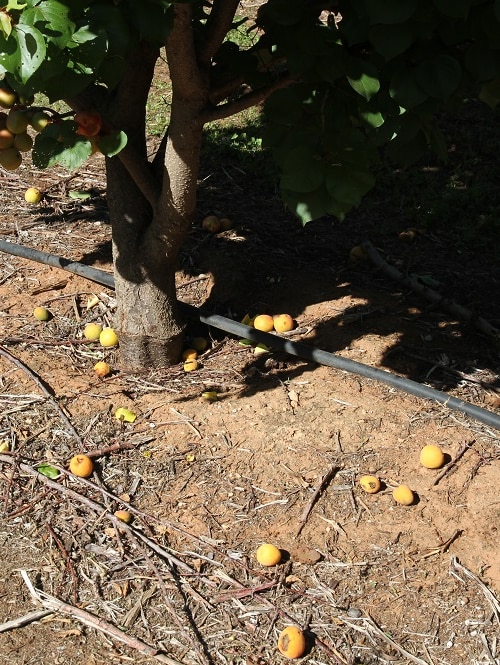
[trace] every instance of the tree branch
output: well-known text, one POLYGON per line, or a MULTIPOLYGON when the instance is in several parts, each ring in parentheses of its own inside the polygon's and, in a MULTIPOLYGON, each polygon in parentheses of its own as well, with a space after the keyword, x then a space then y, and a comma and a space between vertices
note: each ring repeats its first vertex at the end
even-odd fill
POLYGON ((184 98, 195 97, 206 87, 203 82, 197 60, 193 37, 192 22, 192 12, 190 4, 176 3, 174 7, 174 23, 165 46, 170 75, 174 94, 184 98))
POLYGON ((148 162, 141 160, 133 149, 127 146, 116 156, 123 165, 136 185, 150 205, 155 210, 161 190, 160 182, 155 179, 151 168, 148 162))
POLYGON ((298 81, 287 73, 279 77, 271 84, 260 89, 254 90, 233 101, 210 108, 203 111, 200 117, 203 124, 213 121, 229 117, 258 104, 268 98, 274 91, 290 86, 298 81))
POLYGON ((240 0, 213 0, 211 12, 206 22, 205 31, 205 36, 198 50, 198 61, 201 67, 207 70, 213 57, 221 45, 227 33, 230 29, 240 0))

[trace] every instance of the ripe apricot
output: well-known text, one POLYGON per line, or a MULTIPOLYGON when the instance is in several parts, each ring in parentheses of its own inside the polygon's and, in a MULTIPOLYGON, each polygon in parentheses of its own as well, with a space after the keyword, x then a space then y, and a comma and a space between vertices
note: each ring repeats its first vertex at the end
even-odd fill
POLYGON ((99 339, 100 344, 104 347, 108 348, 109 347, 113 347, 118 345, 118 337, 116 333, 113 328, 104 328, 100 334, 99 339))
POLYGON ((192 339, 192 348, 199 352, 200 353, 206 350, 208 346, 208 342, 206 338, 202 337, 196 337, 192 339))
POLYGON ((101 325, 93 322, 86 324, 84 331, 84 337, 89 340, 94 341, 99 339, 103 329, 101 325))
POLYGON ((75 476, 86 478, 92 475, 94 466, 91 458, 84 454, 78 454, 73 457, 70 461, 69 465, 69 469, 75 476))
POLYGON ((36 132, 40 132, 50 123, 51 119, 49 115, 42 111, 36 111, 31 117, 30 123, 32 127, 36 132))
POLYGON ((425 468, 432 469, 437 469, 443 466, 445 461, 445 456, 440 447, 434 444, 429 444, 424 446, 421 450, 420 455, 420 462, 425 468))
POLYGON ((409 506, 414 502, 415 498, 414 494, 410 488, 406 485, 400 485, 394 489, 392 494, 395 501, 402 505, 409 506))
POLYGON ((302 630, 297 625, 291 625, 287 627, 280 633, 277 646, 281 654, 290 659, 300 658, 304 653, 306 649, 306 639, 302 630))
POLYGON ((26 191, 24 195, 26 202, 35 205, 39 203, 42 197, 42 193, 39 189, 34 187, 29 187, 26 191))
POLYGON ((270 332, 274 327, 274 321, 272 316, 266 314, 262 314, 255 317, 253 324, 254 328, 266 332, 270 332))
POLYGON ((28 125, 28 117, 25 111, 17 108, 12 108, 7 116, 6 125, 7 129, 14 134, 20 134, 26 132, 28 125))
POLYGON ((15 135, 11 132, 5 127, 1 127, 0 130, 0 150, 4 150, 13 146, 15 139, 15 135))
POLYGON ((217 233, 220 229, 220 222, 218 218, 214 215, 209 215, 203 219, 201 225, 202 229, 212 233, 217 233))
POLYGON ((51 316, 51 314, 49 310, 44 307, 41 306, 34 308, 33 315, 37 320, 45 322, 50 320, 51 316))
POLYGON ((255 553, 256 558, 259 563, 264 566, 273 566, 278 564, 282 558, 282 554, 280 549, 274 545, 269 543, 264 543, 258 547, 255 553))
POLYGON ((17 95, 12 89, 5 81, 0 81, 0 106, 3 108, 9 109, 17 103, 18 99, 17 95))
POLYGON ((182 358, 183 360, 187 360, 196 359, 198 356, 198 352, 196 349, 192 348, 187 348, 189 349, 184 350, 182 354, 182 358))
POLYGON ((107 376, 111 373, 111 368, 109 364, 104 361, 100 361, 95 364, 93 370, 94 368, 95 373, 101 378, 103 378, 107 376))
POLYGON ((194 358, 190 358, 185 361, 184 366, 184 371, 186 372, 190 372, 195 370, 198 369, 198 361, 194 358))
POLYGON ((128 524, 132 522, 133 518, 132 514, 129 512, 125 510, 118 510, 114 512, 114 516, 118 518, 121 521, 128 524))
POLYGON ((221 218, 219 221, 221 231, 226 231, 231 229, 232 227, 232 223, 230 219, 226 218, 221 218))
POLYGON ((350 262, 355 263, 367 260, 367 255, 365 251, 360 245, 352 247, 350 251, 349 256, 350 262))
POLYGON ((80 111, 75 114, 74 119, 78 126, 76 133, 81 136, 90 137, 96 136, 100 131, 102 127, 102 120, 100 114, 96 112, 80 111))
POLYGON ((0 165, 7 170, 15 170, 21 165, 22 161, 22 157, 19 151, 13 146, 6 149, 0 150, 0 165))
POLYGON ((366 493, 373 494, 378 492, 381 488, 381 483, 379 479, 375 476, 371 475, 364 475, 359 479, 359 483, 362 488, 366 493))
POLYGON ((273 316, 274 329, 280 333, 287 332, 293 330, 294 326, 294 321, 292 317, 288 314, 281 314, 273 316))

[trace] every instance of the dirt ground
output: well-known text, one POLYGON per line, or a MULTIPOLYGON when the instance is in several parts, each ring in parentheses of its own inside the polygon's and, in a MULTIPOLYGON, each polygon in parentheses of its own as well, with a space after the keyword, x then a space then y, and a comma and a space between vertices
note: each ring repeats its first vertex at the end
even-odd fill
MULTIPOLYGON (((275 648, 280 630, 294 622, 306 630, 308 664, 401 663, 465 665, 500 663, 499 430, 435 402, 420 399, 373 380, 279 352, 259 356, 222 331, 190 320, 187 335, 210 340, 198 371, 186 374, 180 364, 168 371, 130 375, 120 369, 118 353, 82 339, 86 322, 113 323, 114 292, 66 271, 0 253, 0 437, 6 449, 0 454, 1 662, 17 665, 106 665, 137 662, 273 665, 286 661, 275 648), (69 458, 81 451, 94 455, 96 470, 88 481, 66 474, 69 458), (447 455, 445 472, 421 467, 418 452, 427 443, 439 444, 447 455), (256 562, 254 552, 263 541, 276 544, 284 554, 280 565, 266 569, 256 562), (395 504, 391 489, 403 482, 416 492, 416 502, 408 507, 395 504), (363 474, 376 474, 384 484, 379 494, 366 495, 357 482, 363 474), (135 515, 131 527, 118 526, 113 511, 127 507, 135 515), (114 374, 102 381, 92 370, 101 358, 112 364, 114 374), (54 314, 49 323, 37 323, 31 312, 41 304, 54 314), (113 413, 122 406, 138 415, 134 423, 118 422, 113 413), (36 471, 45 462, 61 471, 53 481, 36 471), (207 389, 218 393, 214 403, 200 397, 207 389)), ((410 275, 432 275, 434 288, 498 327, 499 252, 494 245, 474 250, 454 235, 421 230, 406 236, 408 221, 402 218, 383 228, 361 211, 344 225, 325 219, 303 228, 286 214, 271 192, 252 197, 243 173, 221 169, 216 178, 202 181, 199 216, 212 212, 232 218, 234 228, 213 236, 195 226, 184 248, 178 274, 179 298, 237 321, 247 313, 291 313, 298 329, 289 339, 421 382, 500 416, 499 342, 390 278, 369 261, 349 261, 351 247, 369 237, 387 263, 410 275)), ((97 157, 71 179, 63 172, 0 174, 0 238, 112 271, 101 161, 97 157), (39 207, 25 205, 23 191, 35 184, 47 193, 39 207), (71 198, 71 191, 91 192, 88 200, 71 198)))

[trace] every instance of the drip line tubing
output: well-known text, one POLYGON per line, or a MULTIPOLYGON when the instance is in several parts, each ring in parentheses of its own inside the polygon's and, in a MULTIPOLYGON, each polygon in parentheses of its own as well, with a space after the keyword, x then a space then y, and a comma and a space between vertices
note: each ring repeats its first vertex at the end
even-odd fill
MULTIPOLYGON (((486 425, 500 430, 500 416, 488 410, 474 405, 414 381, 374 367, 360 363, 302 343, 293 341, 270 333, 266 333, 219 315, 206 313, 203 310, 179 301, 180 306, 186 314, 196 318, 206 325, 223 331, 227 333, 259 343, 293 356, 381 382, 403 392, 440 404, 450 409, 461 412, 486 425)), ((0 251, 72 272, 108 288, 114 289, 114 276, 104 271, 54 255, 13 243, 0 240, 0 251)))

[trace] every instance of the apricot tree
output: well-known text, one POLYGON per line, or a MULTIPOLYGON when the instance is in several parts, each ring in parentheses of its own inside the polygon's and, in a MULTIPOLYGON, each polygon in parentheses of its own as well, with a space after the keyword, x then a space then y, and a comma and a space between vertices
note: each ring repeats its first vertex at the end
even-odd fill
POLYGON ((23 150, 31 150, 31 127, 38 132, 32 150, 36 167, 49 167, 57 162, 76 169, 97 149, 106 155, 107 195, 111 221, 117 304, 116 327, 119 332, 123 363, 131 367, 169 364, 179 359, 184 324, 177 307, 174 277, 178 252, 195 215, 198 168, 204 125, 261 104, 266 117, 264 137, 281 170, 280 184, 285 204, 305 222, 327 214, 342 218, 374 184, 372 169, 383 147, 385 156, 409 163, 430 147, 445 158, 447 147, 433 121, 434 113, 455 104, 472 91, 479 91, 484 100, 494 105, 500 95, 500 2, 493 0, 270 0, 262 3, 254 20, 247 19, 237 0, 92 0, 0 0, 0 104, 9 111, 0 116, 0 165, 13 169, 21 164, 23 150), (166 134, 153 158, 146 149, 146 106, 158 57, 166 57, 172 89, 171 105, 165 107, 166 134), (243 46, 234 37, 236 28, 247 31, 251 44, 243 46), (67 103, 70 113, 55 112, 50 105, 61 99, 67 103), (49 99, 46 109, 35 104, 37 92, 49 99))

